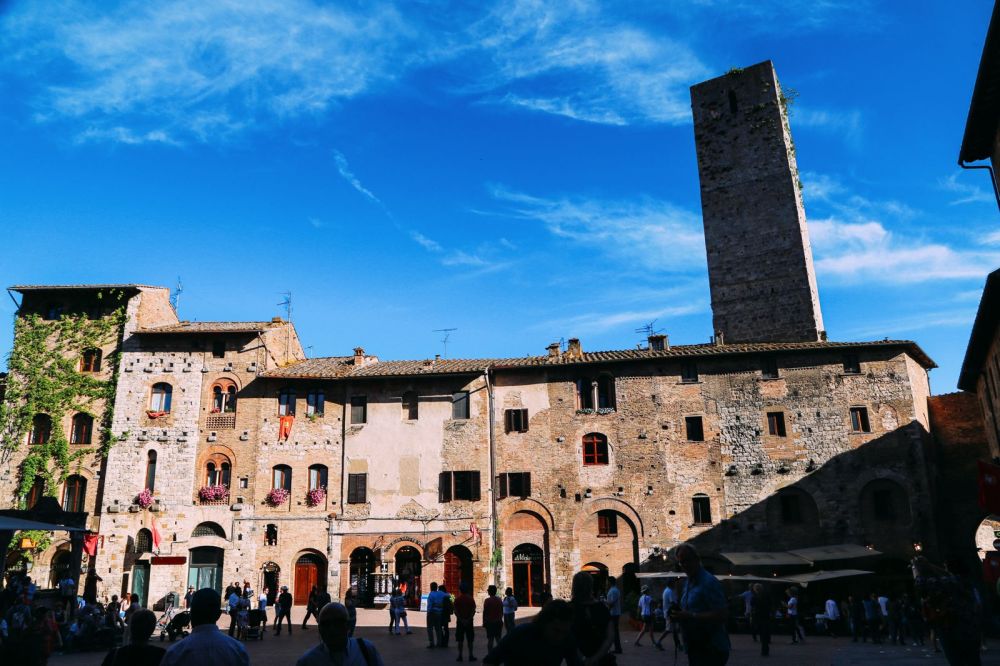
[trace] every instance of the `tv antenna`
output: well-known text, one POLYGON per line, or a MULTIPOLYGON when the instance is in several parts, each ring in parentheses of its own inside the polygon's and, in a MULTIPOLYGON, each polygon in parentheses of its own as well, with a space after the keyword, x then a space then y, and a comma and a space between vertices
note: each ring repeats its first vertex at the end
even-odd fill
POLYGON ((649 337, 661 333, 664 329, 660 328, 660 329, 655 328, 657 318, 633 330, 636 333, 644 335, 644 339, 639 344, 639 348, 642 348, 642 345, 647 342, 649 337))
POLYGON ((183 291, 183 286, 179 275, 177 278, 177 283, 173 294, 170 300, 175 312, 178 310, 180 296, 183 291))
POLYGON ((285 319, 287 322, 291 322, 292 314, 292 291, 288 291, 284 292, 278 292, 285 297, 280 303, 276 304, 285 308, 285 319))
POLYGON ((447 345, 450 338, 451 333, 458 330, 458 328, 445 328, 441 329, 435 329, 431 332, 441 332, 445 334, 441 340, 444 348, 443 352, 443 358, 447 358, 447 345))

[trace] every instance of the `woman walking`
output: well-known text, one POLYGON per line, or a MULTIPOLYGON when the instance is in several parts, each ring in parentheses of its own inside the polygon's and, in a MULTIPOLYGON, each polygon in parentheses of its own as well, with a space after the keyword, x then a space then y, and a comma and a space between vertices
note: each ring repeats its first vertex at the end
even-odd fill
POLYGON ((511 587, 507 587, 505 591, 505 595, 503 599, 503 620, 506 633, 509 634, 515 629, 515 615, 518 605, 511 587))

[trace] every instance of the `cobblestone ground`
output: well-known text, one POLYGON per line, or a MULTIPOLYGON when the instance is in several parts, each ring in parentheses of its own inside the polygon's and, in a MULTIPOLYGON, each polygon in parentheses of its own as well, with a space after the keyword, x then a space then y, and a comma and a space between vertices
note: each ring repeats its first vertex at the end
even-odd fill
MULTIPOLYGON (((771 657, 759 657, 759 647, 746 635, 732 636, 734 648, 728 663, 733 666, 748 664, 767 664, 773 666, 904 666, 919 664, 947 666, 944 657, 928 648, 907 647, 851 643, 847 638, 810 637, 805 644, 791 645, 785 637, 779 637, 772 645, 771 657)), ((358 634, 370 640, 377 646, 387 665, 417 666, 454 663, 457 653, 454 648, 426 650, 426 632, 423 613, 410 612, 413 635, 390 636, 384 624, 389 619, 386 611, 360 610, 358 634)), ((298 657, 320 640, 312 619, 308 630, 302 631, 296 623, 293 635, 274 636, 270 631, 263 641, 254 641, 246 644, 253 665, 270 666, 294 665, 298 657)), ((662 652, 647 645, 637 648, 630 646, 636 634, 627 630, 622 636, 625 650, 617 662, 622 666, 654 665, 673 666, 686 666, 688 660, 682 653, 675 661, 673 650, 662 652)), ((55 666, 99 666, 104 656, 102 652, 54 656, 49 662, 55 666)), ((1000 665, 1000 642, 993 641, 983 655, 983 663, 1000 665)), ((476 656, 481 659, 484 655, 485 637, 481 629, 476 637, 476 656)), ((298 609, 294 616, 300 624, 304 611, 298 609)))

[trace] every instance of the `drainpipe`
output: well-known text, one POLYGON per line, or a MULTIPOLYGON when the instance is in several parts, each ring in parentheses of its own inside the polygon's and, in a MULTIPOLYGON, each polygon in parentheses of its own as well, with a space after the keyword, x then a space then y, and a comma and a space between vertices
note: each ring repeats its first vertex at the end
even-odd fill
MULTIPOLYGON (((493 555, 498 548, 496 502, 496 496, 494 482, 496 475, 494 395, 493 386, 490 380, 489 367, 484 372, 484 378, 486 382, 489 414, 489 473, 490 513, 490 540, 491 546, 489 555, 491 566, 493 561, 493 555)), ((495 586, 499 584, 499 577, 495 567, 492 573, 495 586)))
POLYGON ((998 207, 1000 210, 1000 190, 998 187, 995 174, 992 166, 988 164, 980 165, 974 165, 966 164, 964 160, 960 159, 958 163, 960 167, 967 170, 984 169, 988 171, 990 176, 990 180, 998 207))

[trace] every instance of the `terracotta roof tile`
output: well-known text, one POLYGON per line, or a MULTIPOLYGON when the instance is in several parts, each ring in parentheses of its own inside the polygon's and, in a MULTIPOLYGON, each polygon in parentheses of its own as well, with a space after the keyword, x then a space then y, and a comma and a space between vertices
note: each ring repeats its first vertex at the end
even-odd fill
POLYGON ((165 290, 169 288, 165 287, 151 285, 131 284, 78 284, 76 285, 16 285, 8 287, 7 290, 20 292, 29 291, 60 290, 85 290, 108 289, 116 288, 123 289, 160 289, 165 290))
POLYGON ((136 333, 143 334, 228 333, 251 333, 262 332, 274 328, 282 326, 284 322, 262 321, 250 322, 223 322, 185 322, 150 328, 139 329, 136 333))
POLYGON ((883 340, 868 342, 838 342, 758 343, 716 345, 710 344, 674 346, 664 350, 634 349, 586 352, 576 359, 564 353, 556 358, 546 355, 509 358, 372 361, 359 368, 355 368, 352 357, 332 357, 311 359, 264 373, 266 377, 285 378, 321 378, 336 379, 374 377, 461 374, 477 374, 489 369, 534 368, 596 363, 700 357, 712 357, 779 352, 900 347, 926 368, 938 367, 913 341, 897 340, 883 340))

